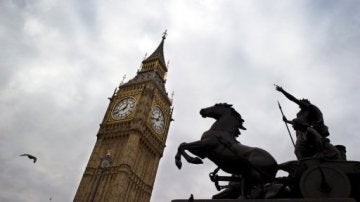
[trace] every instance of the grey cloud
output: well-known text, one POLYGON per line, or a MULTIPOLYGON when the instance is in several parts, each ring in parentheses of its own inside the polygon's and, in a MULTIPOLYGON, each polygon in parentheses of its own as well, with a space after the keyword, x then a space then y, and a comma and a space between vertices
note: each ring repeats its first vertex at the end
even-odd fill
POLYGON ((162 32, 167 27, 169 34, 165 42, 165 58, 170 61, 167 84, 169 93, 174 90, 174 121, 171 126, 164 155, 161 161, 151 201, 169 201, 175 198, 188 198, 191 192, 197 197, 208 198, 217 192, 207 175, 216 166, 208 161, 203 165, 191 165, 184 162, 184 169, 179 171, 174 164, 174 157, 178 144, 199 139, 203 131, 209 128, 213 120, 200 118, 199 110, 216 102, 230 102, 243 115, 247 129, 238 139, 244 144, 266 148, 280 162, 294 159, 291 144, 276 104, 278 99, 289 117, 295 117, 298 107, 276 92, 272 84, 277 83, 299 97, 307 97, 320 107, 332 132, 331 137, 332 142, 347 145, 350 159, 360 160, 356 149, 360 139, 356 137, 360 111, 356 104, 359 100, 358 86, 360 81, 358 51, 359 37, 359 6, 353 1, 340 2, 334 1, 326 4, 309 1, 298 3, 273 2, 268 4, 261 1, 243 2, 230 1, 221 3, 210 1, 206 4, 174 1, 164 2, 130 1, 92 1, 87 4, 77 1, 1 1, 0 6, 0 85, 0 152, 1 168, 0 181, 0 201, 48 200, 51 195, 54 201, 71 201, 74 195, 96 139, 96 134, 108 103, 108 98, 125 73, 128 79, 134 76, 145 52, 151 53, 160 41, 162 32), (31 152, 39 156, 39 163, 34 165, 17 155, 25 152, 31 152), (27 189, 23 182, 32 183, 27 189))

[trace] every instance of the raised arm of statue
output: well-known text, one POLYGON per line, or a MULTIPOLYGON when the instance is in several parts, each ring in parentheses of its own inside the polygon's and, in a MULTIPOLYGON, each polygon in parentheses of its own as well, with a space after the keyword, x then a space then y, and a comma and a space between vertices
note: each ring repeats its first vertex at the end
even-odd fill
POLYGON ((276 88, 276 90, 282 93, 290 100, 294 102, 300 106, 301 105, 303 105, 303 103, 292 95, 285 91, 283 88, 279 86, 274 84, 276 88))

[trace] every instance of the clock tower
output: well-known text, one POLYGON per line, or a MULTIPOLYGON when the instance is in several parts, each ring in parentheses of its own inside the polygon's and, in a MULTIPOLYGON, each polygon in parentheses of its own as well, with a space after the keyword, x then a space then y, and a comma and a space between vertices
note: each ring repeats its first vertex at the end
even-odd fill
POLYGON ((121 83, 119 87, 115 89, 99 129, 96 142, 73 201, 97 201, 150 201, 150 199, 160 159, 164 150, 172 115, 172 103, 168 96, 165 87, 167 68, 164 58, 163 49, 166 32, 165 32, 159 45, 153 53, 142 61, 141 69, 139 69, 135 77, 131 79, 126 83, 121 83))

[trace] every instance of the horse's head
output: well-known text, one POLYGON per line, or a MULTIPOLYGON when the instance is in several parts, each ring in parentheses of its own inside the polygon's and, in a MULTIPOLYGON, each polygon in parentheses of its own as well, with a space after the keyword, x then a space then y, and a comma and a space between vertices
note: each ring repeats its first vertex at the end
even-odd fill
POLYGON ((216 104, 213 106, 201 109, 200 112, 200 113, 203 118, 207 118, 208 117, 213 118, 217 120, 222 116, 227 113, 228 113, 232 106, 232 105, 225 103, 218 103, 220 104, 216 104))
MULTIPOLYGON (((234 123, 233 126, 239 129, 241 129, 246 130, 246 129, 243 125, 244 120, 242 118, 240 114, 233 108, 231 104, 223 103, 218 103, 213 106, 201 109, 200 112, 201 116, 205 118, 208 117, 214 118, 214 119, 218 120, 226 115, 232 115, 230 116, 225 116, 230 119, 228 120, 225 120, 224 123, 229 124, 232 122, 234 123)), ((229 126, 224 126, 227 127, 229 126)))

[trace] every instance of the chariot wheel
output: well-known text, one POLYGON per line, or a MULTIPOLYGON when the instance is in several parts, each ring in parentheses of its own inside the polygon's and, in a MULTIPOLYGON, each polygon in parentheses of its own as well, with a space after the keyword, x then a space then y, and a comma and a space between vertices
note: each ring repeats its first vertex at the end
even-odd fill
POLYGON ((325 198, 344 197, 348 197, 351 192, 351 184, 347 176, 342 172, 337 169, 325 166, 316 166, 305 171, 302 175, 300 181, 300 191, 304 198, 325 198))

